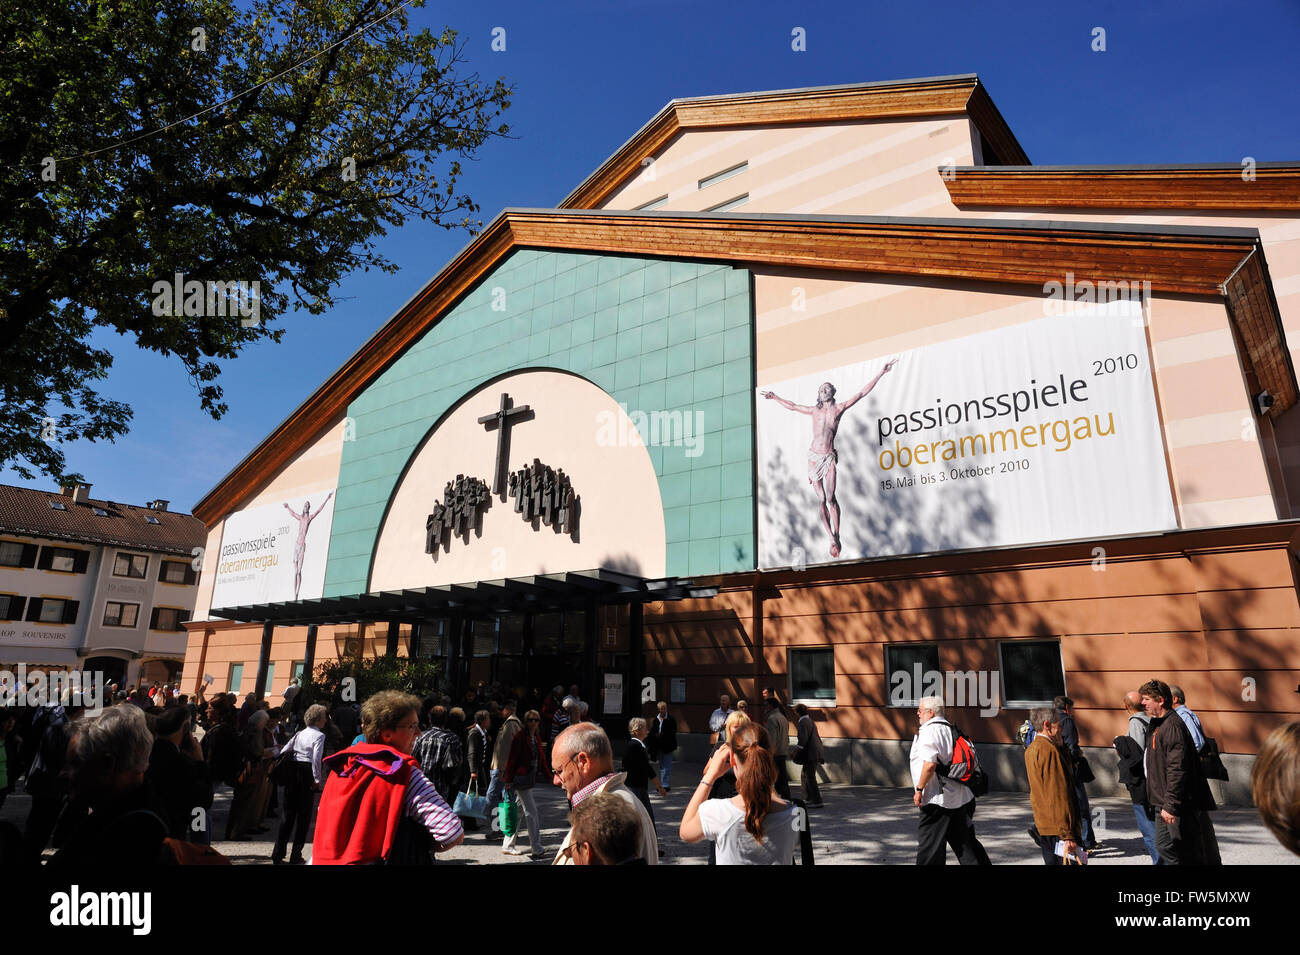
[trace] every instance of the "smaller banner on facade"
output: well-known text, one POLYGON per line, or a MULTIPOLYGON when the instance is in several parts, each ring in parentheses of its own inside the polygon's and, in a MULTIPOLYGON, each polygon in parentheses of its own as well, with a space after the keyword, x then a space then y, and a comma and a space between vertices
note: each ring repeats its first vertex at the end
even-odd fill
POLYGON ((1139 302, 1020 324, 776 383, 757 394, 759 470, 760 567, 771 568, 840 559, 923 553, 1152 532, 1177 528, 1139 302))
POLYGON ((212 607, 219 608, 318 598, 322 596, 335 492, 330 490, 283 502, 232 513, 225 522, 220 553, 215 565, 215 577, 212 607))

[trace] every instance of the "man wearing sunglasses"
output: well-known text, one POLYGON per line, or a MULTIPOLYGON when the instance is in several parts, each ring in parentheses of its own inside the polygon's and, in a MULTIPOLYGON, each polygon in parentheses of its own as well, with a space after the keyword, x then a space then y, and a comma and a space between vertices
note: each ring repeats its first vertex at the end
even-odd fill
MULTIPOLYGON (((595 793, 607 793, 619 796, 636 812, 640 823, 641 856, 651 866, 658 863, 658 847, 653 824, 638 798, 624 783, 626 773, 614 773, 612 748, 609 738, 601 727, 592 723, 578 723, 570 727, 558 736, 552 748, 551 757, 552 782, 564 788, 574 809, 595 793)), ((571 828, 553 862, 556 866, 573 864, 569 850, 574 835, 571 828)))

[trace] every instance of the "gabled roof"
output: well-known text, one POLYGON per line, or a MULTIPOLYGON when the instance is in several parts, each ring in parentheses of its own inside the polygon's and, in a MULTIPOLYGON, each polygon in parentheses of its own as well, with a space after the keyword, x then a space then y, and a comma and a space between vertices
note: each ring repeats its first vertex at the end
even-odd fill
POLYGON ((1300 162, 1261 162, 1245 168, 1242 164, 1199 164, 1067 166, 971 166, 949 170, 943 181, 954 204, 959 207, 1093 209, 1300 211, 1300 162))
POLYGON ((304 446, 346 414, 349 403, 513 250, 523 248, 609 253, 865 273, 901 274, 1023 284, 1040 288, 1071 271, 1077 281, 1150 281, 1152 291, 1228 298, 1227 307, 1243 338, 1247 361, 1276 400, 1271 414, 1279 414, 1296 402, 1297 386, 1276 306, 1269 293, 1256 229, 1123 225, 1037 220, 954 219, 738 213, 506 209, 502 212, 275 430, 195 506, 195 515, 210 526, 250 497, 304 446))
POLYGON ((56 492, 0 485, 0 532, 20 536, 103 545, 190 556, 194 548, 203 546, 207 535, 203 523, 192 515, 94 499, 78 501, 56 492), (63 505, 63 511, 51 506, 52 501, 63 505), (95 508, 104 511, 104 515, 95 514, 95 508), (157 520, 157 524, 149 523, 150 516, 157 520))
POLYGON ((693 129, 820 123, 958 114, 967 114, 982 134, 985 164, 1030 162, 1027 157, 975 73, 948 76, 673 99, 559 204, 561 208, 598 208, 626 180, 640 171, 642 160, 659 152, 676 134, 693 129))

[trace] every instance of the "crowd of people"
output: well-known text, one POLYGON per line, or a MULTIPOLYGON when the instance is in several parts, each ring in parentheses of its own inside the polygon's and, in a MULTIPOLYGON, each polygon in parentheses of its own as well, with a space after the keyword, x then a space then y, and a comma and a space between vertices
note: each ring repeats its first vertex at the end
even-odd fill
MULTIPOLYGON (((223 838, 234 843, 276 827, 273 864, 304 864, 308 834, 313 831, 311 864, 428 864, 477 829, 509 855, 547 858, 535 788, 549 779, 567 796, 569 829, 551 860, 558 865, 657 864, 662 857, 650 789, 670 793, 679 726, 663 700, 649 719, 633 717, 619 771, 609 734, 592 721, 576 686, 529 693, 496 687, 468 690, 459 706, 443 693, 421 698, 398 691, 379 691, 365 700, 310 704, 294 685, 277 708, 251 694, 189 697, 162 685, 113 693, 114 705, 90 718, 67 696, 56 706, 0 709, 0 802, 22 782, 31 802, 24 828, 0 823, 0 862, 35 863, 52 843, 51 866, 135 863, 223 864, 230 861, 211 847, 210 818, 217 786, 232 790, 223 838), (526 825, 529 848, 518 845, 526 825)), ((808 812, 823 806, 816 776, 826 757, 814 717, 802 703, 790 710, 768 689, 755 705, 723 695, 709 721, 711 752, 677 827, 683 843, 709 842, 711 864, 785 864, 813 858, 808 812), (792 765, 800 768, 801 800, 791 795, 792 765)), ((1220 864, 1209 781, 1223 766, 1181 688, 1151 679, 1125 698, 1127 725, 1114 747, 1150 857, 1155 864, 1220 864)), ((918 730, 910 754, 920 864, 944 864, 949 848, 961 864, 991 864, 975 832, 976 801, 988 787, 970 739, 946 718, 942 698, 926 696, 917 703, 918 730)), ((1084 785, 1092 776, 1072 718, 1073 700, 1059 696, 1052 706, 1033 709, 1021 732, 1034 821, 1028 832, 1048 865, 1082 861, 1097 844, 1084 785)), ((1260 816, 1284 845, 1300 854, 1300 722, 1275 731, 1259 753, 1252 780, 1260 816)))

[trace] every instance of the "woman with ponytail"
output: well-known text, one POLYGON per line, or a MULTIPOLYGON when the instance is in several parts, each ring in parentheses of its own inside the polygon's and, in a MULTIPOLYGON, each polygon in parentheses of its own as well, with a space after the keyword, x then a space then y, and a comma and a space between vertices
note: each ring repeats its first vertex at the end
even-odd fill
POLYGON ((790 865, 798 838, 795 813, 792 806, 778 797, 774 789, 777 774, 765 728, 760 724, 749 722, 740 726, 713 755, 684 815, 680 830, 682 841, 693 843, 708 839, 716 844, 717 865, 790 865), (735 773, 737 794, 731 798, 709 799, 708 794, 718 779, 730 769, 735 773))

